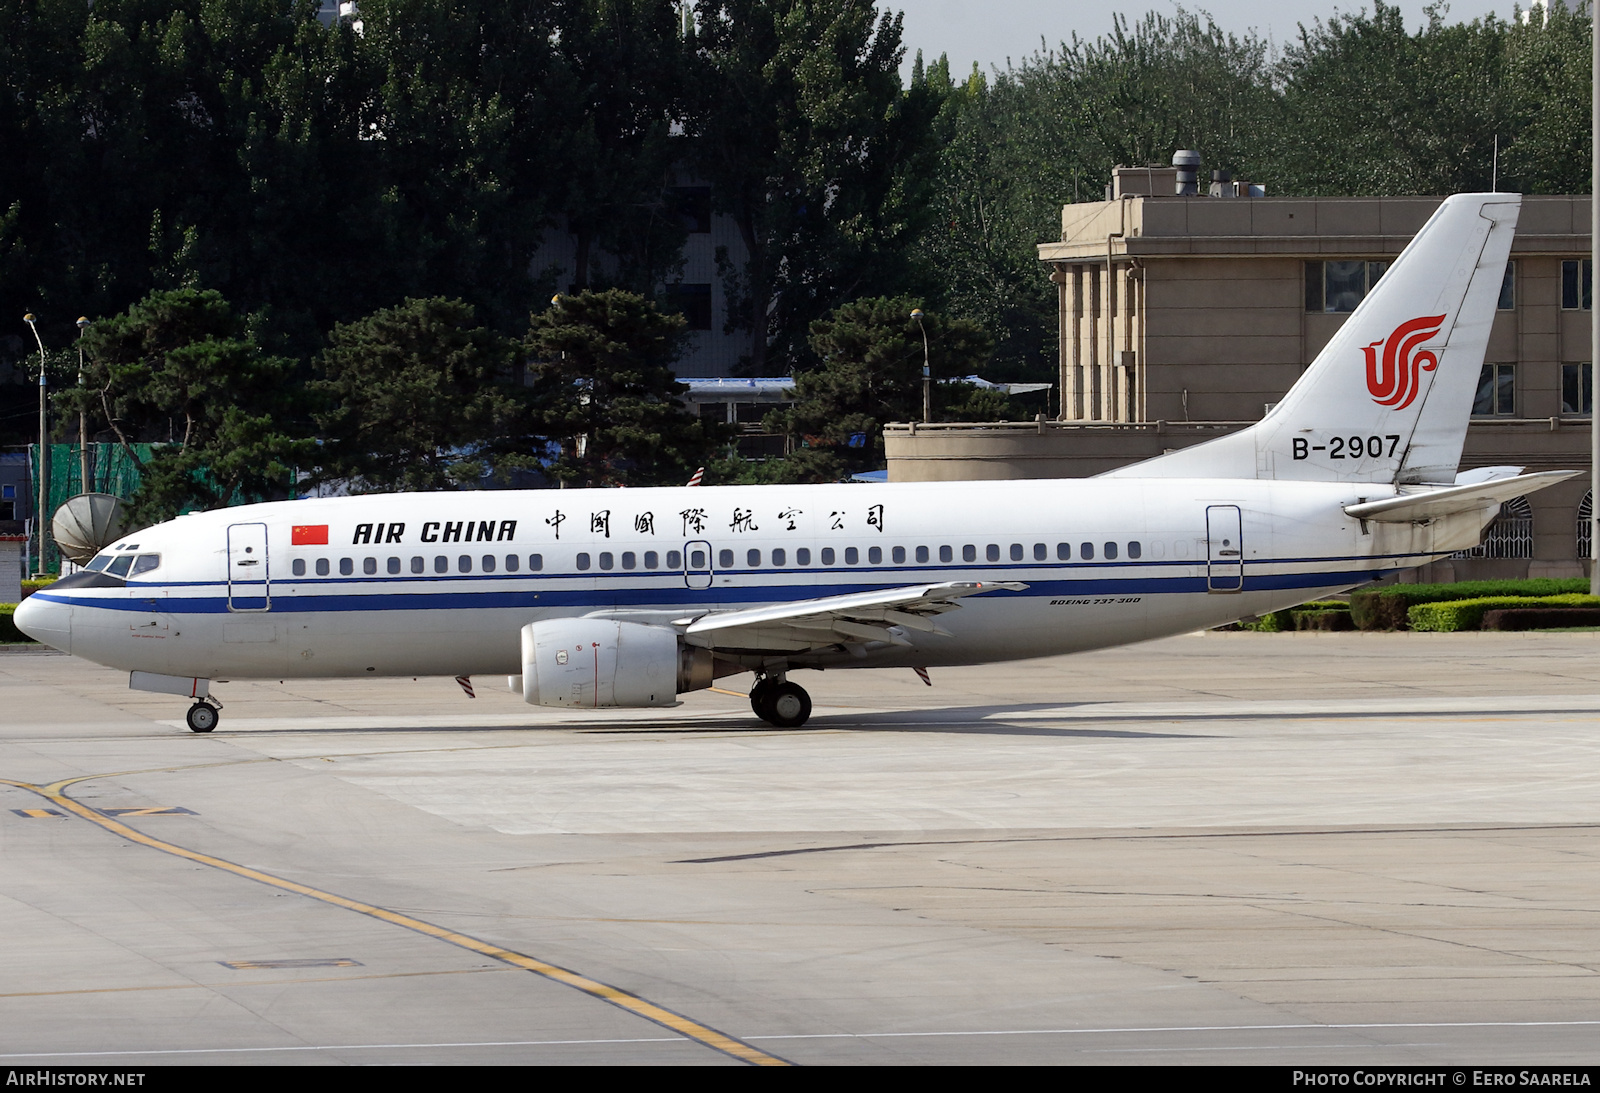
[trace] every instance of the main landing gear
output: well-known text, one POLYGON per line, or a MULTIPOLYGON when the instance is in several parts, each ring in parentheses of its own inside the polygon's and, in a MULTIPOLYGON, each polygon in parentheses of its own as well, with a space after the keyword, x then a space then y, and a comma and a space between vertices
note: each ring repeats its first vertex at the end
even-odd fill
POLYGON ((779 728, 798 728, 806 722, 812 712, 812 703, 806 691, 798 685, 779 678, 763 677, 756 682, 749 694, 752 708, 758 717, 779 728))
POLYGON ((186 713, 186 722, 191 731, 198 733, 208 733, 214 730, 220 719, 220 704, 214 705, 210 702, 203 700, 196 702, 186 713))

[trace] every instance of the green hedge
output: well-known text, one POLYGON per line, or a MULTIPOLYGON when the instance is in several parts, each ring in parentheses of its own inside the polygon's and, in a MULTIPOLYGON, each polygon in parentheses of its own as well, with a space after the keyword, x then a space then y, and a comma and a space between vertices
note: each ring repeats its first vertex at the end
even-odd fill
POLYGON ((22 633, 16 626, 13 617, 17 604, 0 604, 0 643, 30 642, 34 640, 22 633))
POLYGON ((1409 609, 1408 621, 1411 628, 1418 631, 1449 632, 1479 629, 1485 612, 1492 609, 1546 606, 1600 606, 1600 598, 1578 593, 1537 597, 1515 596, 1489 596, 1417 604, 1409 609))
POLYGON ((23 579, 21 596, 23 600, 33 593, 53 583, 59 578, 55 576, 47 576, 49 577, 23 579))
POLYGON ((1332 624, 1325 624, 1309 618, 1319 614, 1347 612, 1350 606, 1341 600, 1308 602, 1293 608, 1273 612, 1260 616, 1252 621, 1241 621, 1233 625, 1242 630, 1270 633, 1310 629, 1337 629, 1348 628, 1332 624), (1296 615, 1308 617, 1304 624, 1296 615))
POLYGON ((1418 605, 1490 597, 1542 597, 1587 592, 1589 586, 1586 578, 1557 579, 1551 578, 1535 578, 1520 580, 1475 581, 1444 584, 1393 585, 1352 594, 1350 604, 1352 618, 1357 628, 1364 630, 1395 630, 1409 628, 1409 611, 1418 605))

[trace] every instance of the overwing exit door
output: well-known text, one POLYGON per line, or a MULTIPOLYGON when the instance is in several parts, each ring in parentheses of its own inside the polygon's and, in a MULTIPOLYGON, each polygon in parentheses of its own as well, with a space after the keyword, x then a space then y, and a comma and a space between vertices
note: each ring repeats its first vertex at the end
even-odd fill
POLYGON ((690 541, 684 545, 684 574, 686 586, 691 589, 705 589, 710 587, 713 581, 712 550, 709 543, 704 541, 690 541))
POLYGON ((1243 581, 1242 520, 1240 507, 1232 505, 1216 505, 1206 507, 1208 572, 1208 593, 1236 593, 1242 591, 1243 581))

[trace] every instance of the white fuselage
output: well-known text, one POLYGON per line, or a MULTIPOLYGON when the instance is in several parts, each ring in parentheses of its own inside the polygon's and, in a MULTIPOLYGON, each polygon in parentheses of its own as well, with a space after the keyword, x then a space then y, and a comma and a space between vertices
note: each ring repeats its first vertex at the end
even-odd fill
POLYGON ((532 621, 596 614, 668 623, 703 613, 942 581, 1023 582, 1028 588, 971 597, 939 619, 944 633, 908 633, 906 644, 827 649, 789 656, 789 667, 933 666, 1013 660, 1104 647, 1184 632, 1299 603, 1474 544, 1489 513, 1420 524, 1368 524, 1343 514, 1342 505, 1394 494, 1391 486, 1225 479, 1108 479, 869 485, 719 487, 405 494, 267 503, 187 516, 129 536, 107 550, 160 559, 118 587, 64 587, 35 594, 27 621, 31 633, 87 659, 126 670, 214 679, 518 673, 519 630, 532 621))

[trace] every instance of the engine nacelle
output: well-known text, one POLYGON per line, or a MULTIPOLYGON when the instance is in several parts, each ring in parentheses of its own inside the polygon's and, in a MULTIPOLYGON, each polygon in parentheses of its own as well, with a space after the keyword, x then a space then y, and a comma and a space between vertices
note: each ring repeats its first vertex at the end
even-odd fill
POLYGON ((710 686, 713 668, 711 651, 680 644, 677 632, 669 627, 606 619, 576 618, 533 623, 521 628, 523 700, 534 705, 581 708, 673 706, 679 692, 710 686))

